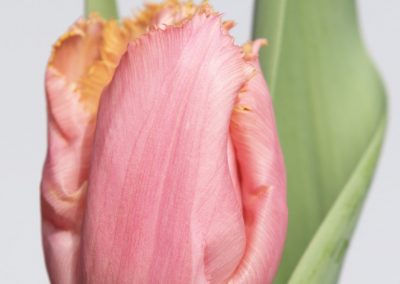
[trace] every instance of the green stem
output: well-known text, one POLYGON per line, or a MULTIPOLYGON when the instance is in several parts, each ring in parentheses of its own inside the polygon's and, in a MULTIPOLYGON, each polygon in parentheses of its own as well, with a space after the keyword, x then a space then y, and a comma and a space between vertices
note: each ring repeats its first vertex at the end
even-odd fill
POLYGON ((118 19, 118 14, 116 0, 85 0, 85 16, 87 17, 92 13, 96 13, 106 19, 118 19))

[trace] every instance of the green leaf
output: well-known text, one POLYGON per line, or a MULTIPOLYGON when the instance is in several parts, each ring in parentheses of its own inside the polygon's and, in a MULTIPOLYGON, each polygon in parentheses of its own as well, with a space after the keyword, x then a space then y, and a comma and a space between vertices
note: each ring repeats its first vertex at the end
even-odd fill
POLYGON ((118 19, 118 14, 116 1, 114 0, 85 0, 85 15, 86 17, 90 15, 92 13, 96 13, 106 19, 118 19))
POLYGON ((289 227, 285 250, 276 283, 301 283, 334 283, 340 271, 342 260, 372 178, 386 122, 386 102, 383 84, 363 45, 358 25, 354 0, 256 0, 254 36, 268 38, 270 46, 262 51, 260 58, 273 97, 280 138, 285 156, 288 179, 289 227))
POLYGON ((336 201, 305 252, 290 279, 289 283, 336 283, 344 253, 346 250, 360 211, 367 190, 378 158, 383 138, 386 124, 386 118, 383 118, 381 123, 376 130, 376 132, 367 150, 351 176, 351 177, 336 201))

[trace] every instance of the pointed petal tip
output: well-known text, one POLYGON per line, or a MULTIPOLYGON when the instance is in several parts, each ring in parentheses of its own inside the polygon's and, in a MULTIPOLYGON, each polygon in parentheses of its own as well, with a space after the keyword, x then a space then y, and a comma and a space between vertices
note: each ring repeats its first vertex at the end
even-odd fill
POLYGON ((246 43, 242 48, 243 48, 244 56, 245 60, 250 62, 252 61, 256 61, 258 58, 259 52, 262 47, 268 45, 268 43, 267 39, 257 39, 257 40, 246 43))

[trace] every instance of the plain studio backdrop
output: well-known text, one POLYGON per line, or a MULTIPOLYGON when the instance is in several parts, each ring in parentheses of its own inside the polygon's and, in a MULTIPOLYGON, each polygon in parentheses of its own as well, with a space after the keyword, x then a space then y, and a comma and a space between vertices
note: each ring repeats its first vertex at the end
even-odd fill
MULTIPOLYGON (((39 205, 39 182, 46 149, 46 120, 44 90, 44 72, 52 44, 82 12, 83 0, 1 0, 0 16, 0 166, 0 283, 48 283, 41 247, 39 205)), ((399 171, 400 151, 400 53, 400 0, 358 0, 361 26, 365 42, 385 81, 390 102, 390 121, 383 153, 376 176, 346 259, 340 283, 345 284, 361 283, 366 284, 384 283, 389 284, 400 284, 400 221, 400 175, 399 171)), ((233 19, 239 24, 233 31, 238 43, 242 43, 250 39, 253 1, 233 0, 212 0, 211 2, 217 10, 224 12, 226 19, 233 19)), ((119 0, 122 15, 129 15, 135 8, 140 7, 141 0, 119 0)))

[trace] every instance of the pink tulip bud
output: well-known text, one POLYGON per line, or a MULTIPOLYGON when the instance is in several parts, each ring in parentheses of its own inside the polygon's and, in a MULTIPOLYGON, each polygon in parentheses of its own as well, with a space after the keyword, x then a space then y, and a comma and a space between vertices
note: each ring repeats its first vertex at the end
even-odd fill
POLYGON ((271 283, 277 269, 284 243, 287 222, 285 169, 276 129, 271 99, 258 64, 258 50, 263 41, 257 41, 242 48, 235 46, 219 16, 206 3, 196 7, 170 2, 152 6, 137 19, 122 26, 93 17, 86 21, 81 20, 57 46, 49 66, 46 79, 49 119, 49 148, 43 175, 42 187, 43 238, 47 265, 51 283, 271 283), (143 14, 150 25, 145 28, 143 14))

